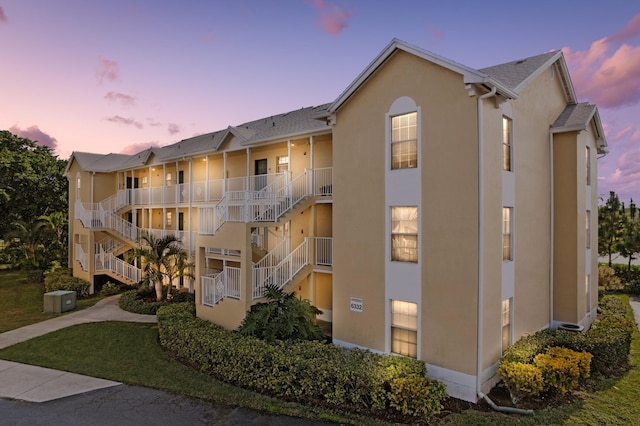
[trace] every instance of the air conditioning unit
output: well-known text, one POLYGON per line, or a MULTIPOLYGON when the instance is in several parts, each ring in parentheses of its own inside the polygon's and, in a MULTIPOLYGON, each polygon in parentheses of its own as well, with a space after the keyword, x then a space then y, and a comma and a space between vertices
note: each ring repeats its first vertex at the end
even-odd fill
POLYGON ((60 313, 72 310, 76 308, 76 291, 69 291, 59 290, 57 291, 49 292, 44 294, 44 312, 60 313))
POLYGON ((558 330, 561 330, 573 332, 583 332, 584 328, 584 326, 576 324, 570 323, 559 323, 557 327, 558 330))

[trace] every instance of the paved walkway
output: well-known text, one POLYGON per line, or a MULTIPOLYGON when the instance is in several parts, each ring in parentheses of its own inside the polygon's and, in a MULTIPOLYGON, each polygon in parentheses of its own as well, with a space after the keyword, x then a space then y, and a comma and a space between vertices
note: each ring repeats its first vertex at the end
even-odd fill
MULTIPOLYGON (((35 366, 0 360, 0 398, 8 398, 34 402, 43 402, 104 388, 120 385, 121 383, 35 366)), ((119 296, 113 296, 102 300, 92 307, 0 334, 0 349, 73 325, 93 322, 108 321, 157 322, 155 315, 141 315, 121 310, 117 304, 119 296)))
MULTIPOLYGON (((107 425, 132 426, 164 424, 179 425, 276 425, 281 426, 322 425, 327 423, 284 416, 274 416, 250 409, 225 406, 208 401, 137 386, 131 386, 112 381, 40 367, 0 360, 0 425, 31 426, 107 425)), ((118 295, 103 300, 90 308, 0 334, 0 349, 76 324, 106 321, 156 322, 156 316, 134 314, 121 310, 117 304, 118 295)))

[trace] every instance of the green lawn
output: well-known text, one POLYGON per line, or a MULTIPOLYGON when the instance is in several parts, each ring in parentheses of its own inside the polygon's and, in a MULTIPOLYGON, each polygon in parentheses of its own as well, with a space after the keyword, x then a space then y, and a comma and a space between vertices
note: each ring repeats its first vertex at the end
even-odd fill
MULTIPOLYGON (((43 313, 43 304, 44 284, 28 284, 24 273, 20 271, 0 270, 0 333, 49 319, 64 314, 54 313, 43 313)), ((93 305, 102 297, 96 297, 88 299, 78 300, 76 305, 79 310, 93 305)))
MULTIPOLYGON (((368 424, 383 424, 383 422, 345 414, 339 414, 317 407, 308 407, 271 398, 220 382, 187 367, 167 356, 158 345, 157 325, 119 322, 105 322, 79 325, 48 334, 13 346, 0 351, 0 359, 4 359, 79 373, 205 399, 231 406, 241 406, 277 414, 343 423, 368 424), (64 351, 50 349, 53 347, 64 348, 64 351)), ((620 379, 612 379, 600 384, 600 390, 582 396, 580 401, 557 408, 538 411, 533 418, 472 410, 457 414, 451 414, 432 420, 429 424, 448 425, 546 425, 555 424, 578 425, 619 425, 638 424, 640 417, 640 405, 638 399, 640 384, 640 333, 636 330, 633 336, 631 359, 632 369, 620 379)), ((25 283, 23 274, 0 271, 0 332, 61 314, 42 314, 42 287, 25 283)))

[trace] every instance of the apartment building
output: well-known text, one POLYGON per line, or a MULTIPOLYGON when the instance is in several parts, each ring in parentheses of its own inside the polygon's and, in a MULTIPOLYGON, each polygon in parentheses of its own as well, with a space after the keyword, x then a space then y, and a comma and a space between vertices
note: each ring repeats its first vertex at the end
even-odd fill
POLYGON ((334 102, 271 116, 133 155, 73 153, 66 172, 70 183, 70 258, 74 274, 98 285, 102 276, 131 284, 140 280, 140 266, 126 261, 126 252, 137 246, 142 232, 177 235, 195 262, 195 280, 173 283, 196 292, 197 316, 232 329, 238 326, 252 305, 260 301, 264 286, 270 282, 310 300, 324 312, 319 319, 331 323, 334 344, 424 359, 430 375, 445 382, 450 395, 473 402, 497 382, 496 370, 503 350, 522 336, 565 322, 588 327, 597 310, 597 155, 606 153, 606 141, 596 106, 578 102, 562 53, 557 51, 483 69, 478 71, 398 40, 393 40, 334 102))

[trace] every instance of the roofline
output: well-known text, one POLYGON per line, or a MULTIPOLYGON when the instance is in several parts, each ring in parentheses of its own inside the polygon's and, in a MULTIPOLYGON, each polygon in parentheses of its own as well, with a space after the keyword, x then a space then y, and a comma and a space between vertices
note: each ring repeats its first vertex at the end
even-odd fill
POLYGON ((366 81, 373 75, 382 64, 394 54, 396 50, 402 50, 453 71, 463 75, 465 84, 486 84, 491 86, 495 86, 498 92, 508 97, 514 99, 518 97, 517 93, 482 72, 450 60, 418 47, 407 43, 396 38, 394 38, 381 52, 356 78, 336 99, 330 106, 324 116, 328 116, 338 110, 359 88, 366 81))
MULTIPOLYGON (((330 134, 333 130, 329 128, 330 129, 324 129, 320 131, 314 132, 303 132, 295 133, 279 136, 276 138, 270 138, 254 141, 250 143, 252 144, 241 143, 241 146, 253 146, 258 144, 262 144, 271 142, 276 143, 274 142, 285 141, 292 138, 305 135, 313 136, 326 134, 330 134)), ((221 153, 226 152, 223 150, 213 149, 206 149, 178 156, 164 157, 158 159, 161 161, 168 161, 195 157, 207 153, 215 152, 216 153, 221 153)), ((238 149, 233 151, 239 151, 238 149)), ((233 152, 232 150, 227 152, 233 152)))
POLYGON ((568 132, 574 131, 578 132, 586 130, 588 125, 592 123, 596 132, 596 146, 598 154, 606 154, 609 152, 607 148, 608 145, 605 137, 604 128, 602 124, 597 106, 594 105, 593 111, 584 124, 570 126, 554 127, 550 129, 552 134, 568 132))
MULTIPOLYGON (((517 85, 514 89, 515 92, 520 93, 524 87, 528 85, 532 81, 535 79, 550 66, 551 66, 563 56, 562 51, 558 50, 555 54, 548 59, 544 64, 540 66, 532 73, 526 78, 517 85)), ((562 72, 567 72, 566 67, 566 63, 562 72)))
MULTIPOLYGON (((567 65, 563 53, 560 49, 558 58, 557 63, 561 73, 562 81, 563 88, 565 89, 565 95, 567 98, 567 102, 570 103, 577 104, 577 97, 575 91, 567 65)), ((542 67, 539 68, 542 69, 542 67)))

